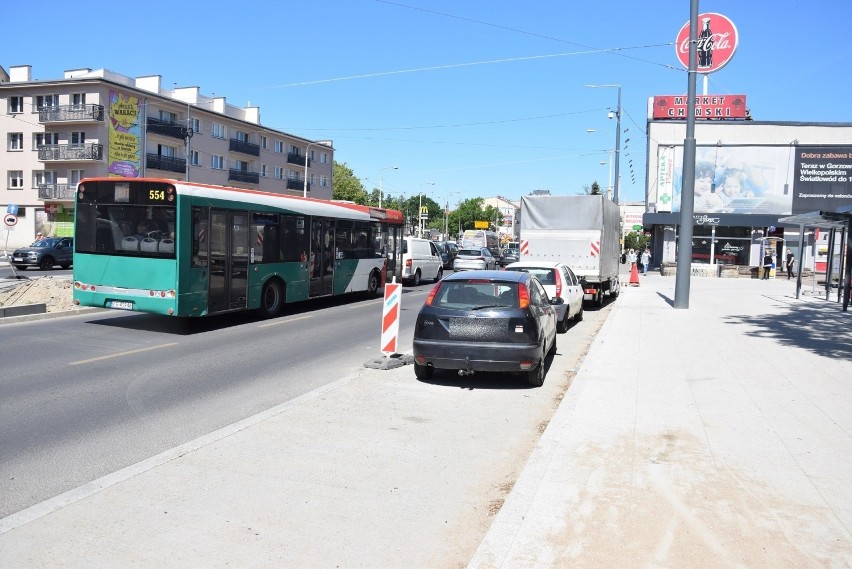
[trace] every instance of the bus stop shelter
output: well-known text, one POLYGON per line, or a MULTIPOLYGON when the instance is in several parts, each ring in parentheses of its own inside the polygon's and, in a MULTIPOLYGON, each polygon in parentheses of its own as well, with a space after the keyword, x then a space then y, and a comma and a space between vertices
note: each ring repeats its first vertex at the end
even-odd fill
MULTIPOLYGON (((818 229, 829 232, 828 259, 826 270, 825 288, 826 300, 829 300, 832 279, 835 245, 839 237, 841 250, 846 252, 840 255, 838 273, 840 277, 838 284, 838 301, 842 300, 842 310, 847 312, 850 299, 850 285, 852 285, 852 247, 848 237, 852 229, 852 206, 846 206, 833 212, 822 211, 800 214, 779 218, 778 223, 782 225, 794 225, 799 226, 799 251, 804 251, 804 238, 806 229, 818 229)), ((802 285, 802 264, 800 261, 796 277, 796 299, 800 297, 802 285)))

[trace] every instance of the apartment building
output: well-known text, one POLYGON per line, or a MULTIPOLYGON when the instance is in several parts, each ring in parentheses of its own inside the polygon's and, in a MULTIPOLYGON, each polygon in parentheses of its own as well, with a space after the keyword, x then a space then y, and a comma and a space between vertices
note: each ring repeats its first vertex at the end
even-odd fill
POLYGON ((332 193, 333 149, 331 141, 312 141, 261 125, 259 107, 240 107, 228 104, 225 97, 204 97, 198 87, 163 88, 161 76, 128 77, 108 70, 76 69, 65 71, 62 79, 34 80, 31 65, 0 68, 0 133, 6 146, 0 153, 0 169, 5 183, 0 188, 0 206, 3 212, 16 212, 17 224, 0 226, 1 237, 9 248, 30 243, 36 234, 72 236, 75 185, 83 178, 111 175, 168 178, 330 200, 332 193))

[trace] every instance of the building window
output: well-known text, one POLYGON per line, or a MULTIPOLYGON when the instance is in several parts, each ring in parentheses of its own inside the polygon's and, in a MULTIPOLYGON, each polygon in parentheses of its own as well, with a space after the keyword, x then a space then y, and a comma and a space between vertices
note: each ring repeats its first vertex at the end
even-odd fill
POLYGON ((264 164, 262 164, 260 168, 260 176, 265 177, 267 176, 267 166, 264 164))
POLYGON ((36 112, 43 108, 48 108, 55 107, 59 106, 59 97, 58 93, 53 95, 36 96, 36 112))
POLYGON ((216 169, 224 169, 224 157, 220 155, 211 155, 211 168, 216 169))
POLYGON ((281 141, 277 140, 275 141, 274 142, 274 151, 277 153, 284 153, 284 143, 281 141))
POLYGON ((85 171, 81 169, 73 169, 69 171, 69 181, 72 185, 76 186, 85 176, 85 171))
POLYGON ((299 172, 297 172, 293 170, 288 170, 288 180, 295 180, 295 181, 299 180, 299 172))
POLYGON ((8 173, 8 185, 9 189, 23 189, 23 170, 9 170, 8 173))
POLYGON ((201 134, 201 123, 200 119, 196 118, 192 118, 191 121, 191 127, 193 131, 194 134, 201 134))
POLYGON ((35 133, 33 138, 34 146, 33 150, 38 150, 38 146, 49 145, 55 145, 59 144, 59 138, 58 133, 49 133, 35 133))
POLYGON ((192 150, 190 156, 190 164, 194 166, 199 166, 199 153, 200 152, 192 150))
POLYGON ((85 144, 85 132, 71 132, 71 144, 85 144))
POLYGON ((267 138, 266 136, 262 136, 260 137, 261 145, 260 143, 261 148, 265 150, 268 148, 267 145, 267 138))
POLYGON ((281 167, 276 167, 278 166, 274 167, 274 178, 277 179, 283 179, 283 168, 281 167))
POLYGON ((37 188, 42 185, 46 185, 51 186, 55 184, 57 179, 57 171, 33 171, 33 186, 37 188))
POLYGON ((8 113, 10 114, 23 112, 23 97, 19 96, 13 96, 8 98, 8 113))
POLYGON ((175 147, 158 144, 157 147, 157 154, 164 157, 175 158, 177 155, 177 150, 175 147))
POLYGON ((295 145, 291 145, 290 148, 290 153, 294 154, 301 155, 301 148, 295 145))
POLYGON ((323 151, 320 155, 320 163, 323 164, 327 164, 328 162, 328 153, 324 152, 323 151))
POLYGON ((216 123, 213 123, 212 136, 215 138, 219 138, 224 139, 226 136, 226 132, 225 125, 220 124, 216 123))
POLYGON ((73 93, 71 96, 71 104, 76 108, 81 108, 85 107, 86 103, 86 93, 73 93))
POLYGON ((327 187, 328 187, 328 180, 327 176, 321 176, 320 181, 320 186, 324 188, 327 187))
POLYGON ((159 110, 159 119, 164 122, 175 123, 177 122, 177 114, 169 111, 159 110))
POLYGON ((249 134, 241 131, 236 131, 235 136, 238 141, 243 142, 249 142, 249 134))
POLYGON ((7 148, 11 151, 19 151, 23 150, 23 133, 8 133, 8 144, 7 148))
POLYGON ((235 165, 235 169, 236 169, 243 172, 247 172, 249 168, 249 163, 245 161, 239 160, 237 160, 234 165, 235 165))

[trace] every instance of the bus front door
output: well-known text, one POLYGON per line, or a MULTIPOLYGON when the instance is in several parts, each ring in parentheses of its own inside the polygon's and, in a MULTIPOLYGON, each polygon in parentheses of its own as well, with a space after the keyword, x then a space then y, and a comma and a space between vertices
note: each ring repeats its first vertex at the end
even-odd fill
POLYGON ((311 225, 311 260, 310 297, 327 296, 333 294, 333 280, 336 261, 334 257, 335 231, 333 220, 313 218, 311 225))
POLYGON ((249 242, 248 244, 248 214, 243 212, 234 212, 222 210, 211 210, 211 220, 209 282, 209 314, 246 308, 249 242))

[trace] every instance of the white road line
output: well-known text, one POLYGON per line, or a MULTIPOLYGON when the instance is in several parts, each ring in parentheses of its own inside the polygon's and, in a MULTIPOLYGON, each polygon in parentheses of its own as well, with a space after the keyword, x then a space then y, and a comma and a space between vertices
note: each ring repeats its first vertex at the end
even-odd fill
POLYGON ((151 346, 143 348, 101 356, 94 358, 72 362, 67 365, 81 365, 85 364, 133 354, 158 349, 172 347, 178 345, 177 343, 162 344, 164 345, 151 346))

